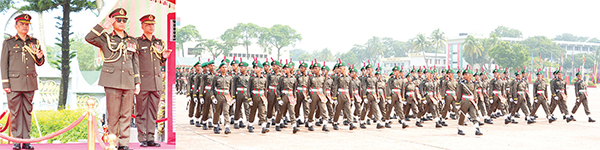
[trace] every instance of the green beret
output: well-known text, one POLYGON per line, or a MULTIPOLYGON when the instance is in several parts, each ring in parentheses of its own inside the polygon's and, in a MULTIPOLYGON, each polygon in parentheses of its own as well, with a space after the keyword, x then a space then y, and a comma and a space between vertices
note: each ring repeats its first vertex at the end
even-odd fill
POLYGON ((278 66, 281 66, 281 63, 278 61, 272 61, 271 64, 271 66, 276 66, 274 65, 278 66))
POLYGON ((365 67, 365 69, 372 68, 371 64, 367 64, 365 67))
POLYGON ((258 61, 256 61, 252 63, 254 68, 255 67, 263 68, 263 65, 259 62, 261 61, 256 60, 258 61))
POLYGON ((380 71, 376 71, 375 74, 375 75, 379 75, 380 73, 380 71))
POLYGON ((284 70, 286 68, 290 68, 290 64, 286 64, 284 65, 283 66, 284 70))
POLYGON ((324 65, 321 69, 325 70, 330 71, 330 68, 328 66, 324 65))
POLYGON ((221 62, 218 68, 220 68, 224 65, 227 66, 227 63, 226 62, 222 62, 222 64, 221 62))
POLYGON ((262 63, 262 66, 270 66, 268 62, 269 61, 264 61, 266 62, 262 63))
POLYGON ((389 75, 389 76, 393 76, 393 72, 392 71, 389 75))
POLYGON ((361 71, 365 70, 365 66, 364 66, 360 68, 361 71))
POLYGON ((208 65, 206 66, 214 64, 214 60, 212 60, 208 62, 207 63, 206 65, 208 65))
POLYGON ((250 65, 246 62, 241 62, 239 65, 241 66, 248 67, 250 65))
POLYGON ((471 70, 467 69, 465 69, 462 73, 463 75, 469 73, 469 74, 473 74, 473 72, 471 70))
POLYGON ((230 65, 237 64, 241 63, 237 60, 233 60, 230 65))
POLYGON ((508 74, 508 70, 507 68, 504 72, 504 74, 508 74))
POLYGON ((575 75, 577 76, 581 74, 580 70, 579 72, 578 70, 575 75))
POLYGON ((514 75, 515 73, 515 77, 516 76, 522 73, 520 72, 522 71, 515 71, 514 75))
POLYGON ((407 73, 405 77, 409 78, 407 77, 411 77, 412 74, 408 73, 408 75, 407 73))
POLYGON ((304 62, 300 64, 299 67, 307 67, 308 69, 308 64, 304 62))
POLYGON ((291 68, 295 66, 295 63, 291 62, 288 63, 289 66, 287 66, 291 68))
POLYGON ((338 66, 339 67, 343 67, 347 65, 343 62, 339 62, 341 63, 338 63, 337 67, 338 66))
POLYGON ((355 68, 351 68, 350 71, 351 72, 357 72, 359 71, 355 68))
POLYGON ((536 75, 542 75, 543 74, 541 70, 537 72, 536 75))
POLYGON ((317 67, 315 68, 320 68, 321 66, 321 64, 317 63, 316 63, 312 65, 313 68, 317 67))
POLYGON ((201 64, 201 67, 206 67, 208 62, 205 62, 201 64))

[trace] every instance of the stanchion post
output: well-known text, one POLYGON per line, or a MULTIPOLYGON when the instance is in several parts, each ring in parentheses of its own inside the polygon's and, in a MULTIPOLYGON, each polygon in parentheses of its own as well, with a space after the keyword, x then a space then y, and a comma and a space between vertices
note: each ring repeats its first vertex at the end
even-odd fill
POLYGON ((117 138, 115 134, 110 134, 108 138, 109 138, 109 147, 108 145, 107 150, 117 150, 116 143, 117 138))
POLYGON ((95 108, 94 110, 95 105, 95 101, 92 99, 88 99, 87 101, 88 109, 87 113, 88 121, 88 150, 95 150, 95 133, 94 128, 93 119, 97 119, 95 117, 95 108))

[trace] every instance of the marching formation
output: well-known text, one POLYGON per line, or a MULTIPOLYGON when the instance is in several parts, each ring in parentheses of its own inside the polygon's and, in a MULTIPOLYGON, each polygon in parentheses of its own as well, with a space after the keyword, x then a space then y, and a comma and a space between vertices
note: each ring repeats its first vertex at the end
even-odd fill
POLYGON ((314 131, 315 126, 321 126, 321 130, 329 132, 328 124, 335 130, 340 130, 340 114, 343 119, 342 124, 350 130, 365 129, 373 122, 377 129, 391 128, 395 118, 403 129, 409 127, 407 122, 415 118, 415 127, 423 127, 429 120, 437 129, 447 126, 446 119, 458 119, 458 135, 465 135, 461 127, 469 125, 464 121, 472 122, 476 135, 483 135, 479 126, 486 124, 493 124, 494 119, 504 120, 504 124, 518 124, 516 118, 523 117, 528 124, 536 123, 536 112, 540 105, 544 108, 549 124, 557 120, 551 112, 558 106, 566 122, 576 121, 573 115, 582 103, 589 122, 596 122, 591 118, 587 103, 586 83, 582 81, 582 76, 578 71, 575 86, 577 102, 570 113, 566 104, 567 94, 565 81, 560 68, 553 73, 554 78, 548 83, 543 77, 541 70, 536 73, 537 78, 533 85, 533 89, 529 91, 529 83, 523 76, 525 70, 518 69, 514 74, 516 78, 510 79, 508 69, 494 69, 492 78, 488 80, 488 74, 483 70, 467 68, 454 70, 450 68, 440 70, 422 67, 407 69, 396 65, 388 76, 383 75, 380 65, 375 66, 368 62, 358 69, 353 65, 344 63, 339 59, 331 70, 325 63, 321 65, 316 59, 309 64, 303 61, 297 66, 291 61, 266 60, 262 63, 255 58, 250 64, 234 57, 232 61, 226 58, 216 65, 214 60, 202 63, 198 62, 191 68, 193 72, 187 76, 185 83, 182 77, 184 72, 180 71, 179 82, 188 87, 180 87, 180 94, 187 93, 190 124, 207 130, 211 128, 218 135, 223 129, 225 134, 231 134, 230 124, 235 129, 245 128, 253 134, 256 122, 263 134, 270 131, 270 127, 274 126, 276 131, 281 131, 290 125, 292 133, 297 133, 302 125, 310 131, 314 131), (519 110, 525 115, 520 117, 519 110))

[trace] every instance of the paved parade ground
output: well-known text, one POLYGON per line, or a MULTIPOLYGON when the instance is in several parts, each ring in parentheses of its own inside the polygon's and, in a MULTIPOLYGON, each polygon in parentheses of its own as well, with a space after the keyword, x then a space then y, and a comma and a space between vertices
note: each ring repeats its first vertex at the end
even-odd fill
MULTIPOLYGON (((541 105, 537 112, 538 118, 537 123, 528 125, 523 117, 515 119, 520 123, 505 125, 503 119, 495 119, 493 125, 485 125, 480 128, 484 136, 475 136, 475 131, 471 124, 462 130, 467 134, 463 136, 457 135, 457 120, 447 120, 448 127, 436 129, 433 121, 426 121, 421 129, 415 126, 415 118, 406 123, 411 126, 403 130, 394 118, 392 128, 376 129, 375 124, 371 124, 365 129, 360 129, 349 131, 347 126, 342 125, 340 120, 340 130, 336 131, 329 125, 330 132, 323 132, 320 127, 315 126, 315 131, 310 132, 304 126, 300 127, 301 131, 294 135, 290 126, 280 132, 275 131, 274 127, 270 128, 271 132, 264 134, 260 134, 260 127, 255 123, 255 133, 248 133, 247 129, 235 129, 231 126, 232 134, 226 135, 222 132, 218 135, 214 134, 212 129, 206 130, 190 125, 186 107, 187 100, 185 96, 177 95, 177 116, 175 124, 177 136, 177 149, 217 149, 221 150, 228 149, 318 149, 444 149, 563 149, 598 149, 600 138, 600 123, 588 123, 582 105, 574 116, 577 121, 566 123, 557 107, 554 113, 559 120, 549 125, 541 105)), ((599 120, 597 113, 600 113, 600 103, 597 97, 600 95, 600 90, 596 88, 589 88, 589 106, 594 119, 599 120)), ((576 100, 573 94, 573 86, 568 86, 569 97, 567 104, 570 112, 576 100)))

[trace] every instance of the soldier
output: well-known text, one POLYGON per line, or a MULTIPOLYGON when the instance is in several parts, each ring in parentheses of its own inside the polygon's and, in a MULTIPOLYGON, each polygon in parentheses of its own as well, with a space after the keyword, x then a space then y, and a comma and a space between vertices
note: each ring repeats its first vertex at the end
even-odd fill
MULTIPOLYGON (((514 82, 511 93, 512 96, 514 101, 510 101, 514 103, 514 107, 513 107, 511 112, 511 116, 514 116, 516 112, 517 113, 519 109, 525 114, 526 118, 528 124, 535 123, 535 121, 529 116, 529 112, 526 105, 526 98, 528 95, 528 84, 525 80, 521 78, 524 71, 518 69, 515 73, 516 78, 512 81, 514 82)), ((518 123, 514 121, 513 121, 513 123, 518 123)))
POLYGON ((360 116, 361 104, 363 100, 360 94, 362 90, 361 81, 358 76, 358 70, 353 66, 350 70, 351 81, 349 87, 352 90, 348 91, 350 92, 350 96, 354 102, 354 110, 352 120, 349 120, 352 118, 348 118, 348 122, 358 123, 357 122, 357 120, 359 117, 360 116))
MULTIPOLYGON (((557 79, 557 71, 559 70, 556 70, 552 72, 553 77, 549 84, 550 88, 550 92, 553 93, 555 92, 554 86, 553 86, 557 79)), ((558 105, 558 101, 553 98, 555 96, 551 96, 553 97, 550 97, 550 101, 551 101, 549 106, 550 108, 550 113, 553 113, 555 109, 558 105)), ((563 119, 566 119, 565 113, 561 110, 559 109, 561 113, 562 115, 563 113, 563 119)))
POLYGON ((283 67, 285 73, 280 79, 278 86, 278 92, 281 97, 277 104, 281 105, 281 109, 277 115, 275 120, 279 121, 278 122, 276 127, 276 131, 281 131, 281 128, 286 128, 286 126, 282 123, 282 119, 287 111, 291 119, 291 124, 293 127, 293 132, 294 134, 299 131, 298 126, 295 122, 296 121, 294 109, 294 105, 296 104, 296 98, 294 90, 297 86, 296 85, 296 78, 292 74, 291 66, 295 65, 292 63, 286 63, 283 67))
POLYGON ((219 120, 222 113, 223 116, 225 129, 224 134, 230 134, 231 132, 229 128, 229 124, 230 120, 229 111, 230 106, 234 103, 231 93, 233 93, 233 88, 231 88, 232 83, 232 77, 228 75, 229 70, 227 68, 229 64, 224 61, 219 66, 219 75, 214 77, 212 83, 214 83, 211 91, 215 95, 216 103, 214 98, 213 100, 214 106, 216 110, 214 114, 213 121, 217 125, 213 128, 215 134, 220 134, 220 125, 219 120))
MULTIPOLYGON (((380 111, 371 113, 379 113, 381 117, 382 116, 385 115, 386 109, 387 104, 391 103, 391 99, 388 103, 387 95, 389 95, 389 91, 387 88, 386 81, 384 76, 382 73, 383 70, 381 68, 378 63, 378 66, 376 70, 377 86, 377 99, 378 97, 377 104, 378 106, 380 111)), ((385 118, 381 118, 379 119, 383 122, 385 122, 384 120, 385 118)), ((372 115, 368 115, 372 118, 372 115)), ((389 118, 389 117, 387 118, 388 120, 389 118)))
MULTIPOLYGON (((325 61, 324 64, 321 68, 323 77, 324 77, 324 81, 323 86, 325 93, 324 93, 327 99, 328 99, 326 103, 326 108, 328 113, 328 117, 329 117, 328 123, 333 123, 333 119, 335 108, 334 110, 334 106, 338 104, 334 103, 333 104, 334 98, 332 92, 334 79, 333 79, 329 73, 330 72, 330 68, 329 67, 325 65, 325 61)), ((320 124, 323 124, 323 120, 321 118, 320 120, 320 124)))
POLYGON ((387 102, 390 104, 385 114, 384 119, 388 119, 385 125, 386 128, 391 128, 392 121, 389 119, 393 109, 394 111, 398 117, 398 122, 403 125, 402 126, 403 129, 409 126, 404 122, 405 115, 404 117, 404 111, 402 105, 403 102, 405 102, 405 99, 402 93, 403 88, 405 83, 403 79, 400 77, 402 73, 402 69, 399 68, 401 67, 395 66, 392 70, 393 75, 390 78, 387 83, 388 89, 389 91, 390 89, 389 96, 390 102, 387 102))
MULTIPOLYGON (((199 88, 202 97, 200 99, 202 114, 201 125, 202 123, 203 130, 208 130, 208 128, 212 128, 213 126, 212 120, 208 118, 214 117, 213 116, 209 114, 213 112, 212 111, 211 106, 217 102, 213 94, 214 78, 216 73, 214 69, 215 68, 214 64, 214 60, 211 61, 209 60, 206 65, 206 69, 204 70, 208 70, 200 79, 201 84, 199 88)), ((215 116, 216 119, 220 116, 215 116)), ((217 123, 219 122, 214 122, 217 123)))
POLYGON ((572 115, 570 115, 566 104, 567 99, 566 84, 567 84, 565 80, 563 79, 562 74, 562 70, 560 69, 558 70, 557 71, 557 78, 553 85, 552 84, 554 90, 552 91, 554 100, 556 100, 558 103, 559 108, 564 113, 567 123, 571 121, 574 121, 574 119, 572 115))
POLYGON ((195 72, 191 75, 190 76, 189 80, 191 84, 190 85, 190 89, 189 93, 190 99, 188 102, 188 115, 190 118, 190 125, 194 125, 197 127, 201 127, 200 120, 201 108, 202 104, 197 101, 201 98, 199 96, 200 92, 198 89, 200 81, 199 82, 201 75, 202 77, 202 69, 205 65, 205 63, 200 64, 200 61, 199 61, 192 66, 195 68, 195 72), (193 115, 197 114, 197 116, 193 115))
POLYGON ((535 97, 533 109, 531 113, 533 117, 540 105, 541 104, 547 116, 549 123, 556 121, 556 119, 549 110, 547 100, 548 91, 547 88, 547 84, 543 77, 541 70, 539 68, 537 74, 536 72, 537 78, 538 79, 534 82, 533 87, 533 91, 536 92, 535 97))
POLYGON ((163 88, 162 77, 160 73, 161 66, 164 66, 166 59, 169 57, 171 50, 166 49, 166 43, 161 40, 156 38, 153 34, 155 30, 155 16, 150 14, 141 17, 140 20, 142 29, 145 33, 143 35, 137 38, 139 48, 136 54, 138 55, 140 64, 139 64, 141 75, 141 85, 140 94, 136 98, 136 121, 138 132, 138 140, 142 148, 147 146, 154 147, 160 147, 160 144, 154 142, 154 134, 156 123, 158 108, 160 101, 160 96, 164 89, 163 88))
MULTIPOLYGON (((414 80, 410 79, 409 79, 404 86, 402 92, 405 95, 402 95, 406 98, 405 102, 406 102, 404 109, 404 114, 408 114, 408 113, 411 109, 414 115, 419 114, 418 103, 418 102, 421 98, 420 94, 418 92, 418 87, 414 82, 414 80)), ((415 126, 422 127, 421 123, 417 121, 415 126)), ((412 74, 408 74, 407 73, 406 78, 411 78, 412 74)), ((409 121, 407 116, 405 121, 409 121)))
MULTIPOLYGON (((267 76, 268 89, 267 98, 269 101, 267 107, 267 120, 271 119, 271 125, 275 125, 275 116, 277 112, 276 105, 276 104, 281 98, 282 97, 278 96, 277 89, 281 76, 280 69, 281 65, 279 61, 276 61, 271 58, 272 60, 271 64, 272 68, 272 72, 268 72, 268 69, 265 69, 267 76)), ((269 63, 265 62, 265 68, 267 68, 268 64, 269 63)), ((267 123, 266 127, 268 128, 270 127, 269 123, 267 123)))
POLYGON ((249 104, 250 95, 248 87, 249 87, 250 76, 247 70, 248 66, 249 66, 248 63, 242 61, 241 57, 240 60, 240 65, 239 63, 240 74, 237 76, 233 77, 233 87, 236 91, 236 95, 234 97, 236 100, 234 123, 234 129, 237 129, 247 127, 243 124, 242 117, 242 105, 244 108, 243 110, 247 120, 249 119, 250 113, 249 114, 250 108, 249 104))
POLYGON ((361 118, 360 116, 361 123, 360 127, 363 129, 366 129, 365 122, 366 124, 365 118, 367 115, 367 111, 370 111, 374 116, 374 121, 377 122, 377 129, 381 129, 384 128, 379 119, 381 119, 381 118, 379 114, 380 110, 378 106, 377 87, 377 83, 378 79, 373 75, 373 69, 372 69, 370 64, 369 64, 364 68, 366 69, 368 73, 367 72, 366 82, 363 84, 364 86, 363 95, 367 95, 366 96, 367 99, 364 99, 364 103, 363 110, 361 113, 361 118))
MULTIPOLYGON (((306 123, 306 120, 307 122, 309 117, 308 117, 310 105, 308 101, 308 93, 309 77, 306 71, 308 67, 308 63, 303 62, 299 64, 299 69, 300 73, 296 76, 297 80, 297 90, 296 96, 297 94, 297 99, 294 111, 296 113, 295 117, 298 119, 297 122, 298 125, 304 124, 301 119, 299 119, 301 105, 302 107, 303 113, 303 117, 306 123)), ((308 124, 305 124, 306 127, 308 127, 308 124)))
MULTIPOLYGON (((15 17, 15 28, 18 32, 14 37, 10 37, 4 40, 3 44, 1 62, 3 87, 7 97, 8 105, 10 112, 11 128, 10 130, 14 138, 30 139, 32 102, 35 90, 38 90, 37 75, 35 65, 40 66, 44 64, 45 58, 42 50, 37 39, 27 35, 29 31, 31 16, 27 14, 22 14, 15 17), (30 57, 33 61, 27 61, 30 57)), ((14 143, 13 149, 35 149, 28 143, 14 143)))
MULTIPOLYGON (((344 118, 348 119, 353 118, 351 114, 351 106, 352 102, 351 91, 355 90, 352 85, 352 77, 348 76, 347 66, 340 61, 336 68, 341 74, 334 81, 334 85, 333 94, 338 98, 333 102, 337 104, 336 109, 333 118, 333 124, 334 130, 339 130, 338 123, 339 116, 343 110, 344 118)), ((349 130, 353 130, 357 128, 355 127, 351 121, 345 119, 344 123, 350 125, 349 130)), ((358 85, 354 88, 359 87, 358 85)))
POLYGON ((249 87, 252 91, 252 96, 251 100, 248 104, 252 107, 250 113, 248 129, 250 133, 253 133, 253 123, 257 114, 257 109, 258 111, 259 124, 262 126, 262 134, 269 132, 269 129, 265 127, 268 123, 266 120, 266 108, 268 101, 266 97, 267 93, 267 79, 264 75, 262 71, 263 65, 255 58, 253 65, 256 75, 250 79, 249 87))
POLYGON ((578 68, 578 72, 576 74, 577 80, 574 86, 575 88, 576 98, 576 102, 572 110, 572 114, 575 114, 578 108, 581 104, 583 104, 585 113, 588 117, 588 122, 595 122, 594 118, 593 120, 588 106, 588 101, 587 88, 587 84, 582 78, 581 72, 580 72, 578 68))
POLYGON ((475 86, 472 79, 473 74, 467 65, 467 69, 464 70, 462 74, 465 79, 460 82, 457 88, 457 97, 461 100, 459 109, 458 130, 458 135, 466 135, 462 130, 462 126, 464 125, 464 122, 467 112, 470 117, 476 130, 475 135, 484 135, 480 131, 476 113, 477 109, 476 99, 477 95, 475 95, 475 86))
MULTIPOLYGON (((231 61, 228 66, 229 70, 228 74, 232 77, 232 79, 239 75, 239 61, 235 59, 235 55, 231 61)), ((231 117, 230 120, 230 124, 233 124, 232 125, 236 123, 236 121, 234 117, 235 111, 234 113, 235 108, 233 108, 237 105, 231 105, 229 109, 230 112, 229 113, 231 117)), ((230 94, 234 97, 232 98, 235 99, 236 89, 235 89, 232 84, 232 90, 234 92, 230 94)), ((233 81, 232 82, 233 84, 233 81)))
POLYGON ((102 70, 98 84, 105 87, 107 103, 109 133, 115 134, 119 137, 118 144, 118 149, 128 149, 130 131, 129 129, 131 117, 131 111, 133 107, 133 95, 140 93, 140 82, 138 64, 138 55, 135 55, 138 46, 137 41, 134 37, 129 36, 124 30, 127 22, 126 11, 122 8, 118 8, 110 13, 109 17, 102 25, 98 24, 87 35, 85 39, 89 43, 101 49, 104 60, 102 70), (112 26, 114 32, 108 33, 102 31, 107 30, 112 26), (118 73, 120 70, 121 74, 118 73))
MULTIPOLYGON (((422 90, 421 93, 424 97, 423 101, 422 99, 422 104, 424 108, 417 116, 417 118, 422 118, 425 114, 426 112, 430 112, 432 115, 436 124, 436 128, 440 128, 446 123, 438 117, 438 113, 437 106, 439 101, 438 94, 438 86, 434 80, 433 82, 433 71, 431 70, 424 69, 426 73, 425 76, 426 76, 426 80, 421 83, 422 90)), ((422 123, 424 119, 421 119, 416 121, 422 123)))
POLYGON ((190 74, 190 69, 186 67, 184 67, 184 70, 182 74, 181 73, 182 78, 181 91, 183 95, 187 95, 190 89, 189 83, 190 84, 189 78, 190 74))
POLYGON ((456 89, 458 85, 458 83, 454 77, 453 78, 454 73, 452 69, 448 68, 447 72, 448 72, 447 76, 447 81, 444 81, 445 85, 441 85, 444 90, 441 91, 445 93, 445 102, 444 106, 441 112, 442 118, 446 118, 446 117, 450 110, 450 118, 455 119, 455 112, 457 112, 455 106, 454 108, 454 103, 458 101, 456 93, 456 89))
POLYGON ((487 76, 482 67, 482 73, 481 71, 478 75, 479 79, 476 90, 476 94, 479 96, 477 100, 478 107, 480 111, 480 116, 482 116, 485 123, 489 124, 493 124, 493 123, 487 112, 489 106, 489 102, 487 99, 490 97, 487 93, 487 91, 489 84, 487 80, 487 76))
MULTIPOLYGON (((309 117, 308 122, 308 127, 309 131, 314 131, 314 129, 312 125, 314 121, 315 115, 316 112, 316 117, 322 117, 325 121, 328 118, 326 106, 327 99, 324 94, 323 84, 325 79, 320 73, 321 67, 321 65, 315 60, 314 64, 311 67, 312 70, 314 75, 309 79, 310 95, 309 104, 310 102, 310 111, 308 117, 309 117), (317 107, 320 107, 319 111, 317 112, 317 107)), ((322 131, 330 132, 328 128, 327 130, 327 125, 323 123, 322 131)))

